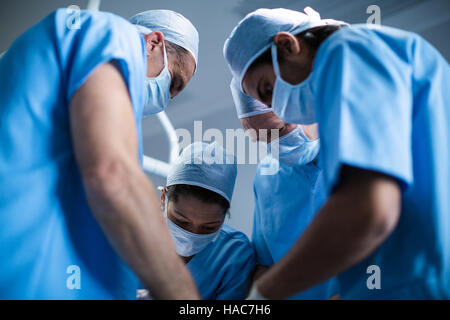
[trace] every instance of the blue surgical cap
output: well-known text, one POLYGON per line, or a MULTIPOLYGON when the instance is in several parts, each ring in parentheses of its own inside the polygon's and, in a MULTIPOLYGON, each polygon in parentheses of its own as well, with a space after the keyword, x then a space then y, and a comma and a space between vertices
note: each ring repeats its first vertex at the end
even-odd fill
POLYGON ((179 13, 169 10, 148 10, 135 15, 128 20, 133 24, 145 27, 153 31, 159 31, 163 33, 166 40, 180 46, 190 52, 193 56, 197 66, 198 64, 198 56, 199 36, 197 31, 193 24, 189 20, 179 13))
POLYGON ((253 116, 269 112, 273 112, 273 109, 269 107, 261 102, 242 92, 237 81, 233 78, 230 84, 230 88, 236 109, 237 115, 239 119, 253 116))
POLYGON ((234 156, 226 152, 226 150, 215 142, 210 144, 202 142, 194 142, 185 148, 177 160, 172 166, 167 177, 167 186, 182 184, 192 185, 204 188, 220 194, 230 203, 232 198, 237 172, 237 165, 234 156))
POLYGON ((246 72, 255 59, 257 58, 269 48, 273 41, 273 37, 280 32, 288 32, 292 34, 297 34, 309 29, 330 24, 344 24, 343 22, 329 19, 321 19, 320 14, 309 7, 305 7, 305 13, 297 11, 281 8, 275 9, 259 9, 247 15, 234 29, 224 44, 224 55, 233 76, 239 84, 239 87, 242 91, 242 81, 246 72))

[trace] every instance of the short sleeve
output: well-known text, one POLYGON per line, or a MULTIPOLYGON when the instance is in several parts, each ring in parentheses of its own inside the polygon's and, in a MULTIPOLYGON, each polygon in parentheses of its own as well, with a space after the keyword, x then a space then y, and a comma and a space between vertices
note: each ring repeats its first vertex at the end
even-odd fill
MULTIPOLYGON (((262 229, 261 215, 262 214, 258 198, 257 188, 254 184, 254 194, 255 204, 253 220, 252 241, 254 245, 256 253, 256 262, 261 265, 270 266, 274 264, 272 256, 269 249, 265 238, 263 233, 261 229, 262 229)), ((256 177, 255 179, 255 185, 256 183, 256 177)))
POLYGON ((339 38, 325 42, 316 55, 312 81, 312 89, 314 94, 316 113, 319 124, 321 141, 320 164, 324 171, 324 177, 328 193, 336 183, 341 165, 346 165, 379 172, 395 177, 403 188, 413 183, 411 139, 412 113, 411 69, 406 59, 398 54, 381 39, 375 36, 370 37, 364 31, 355 36, 339 38))
POLYGON ((67 24, 73 17, 64 9, 58 9, 56 15, 56 37, 66 90, 66 101, 70 102, 72 96, 81 86, 98 65, 111 61, 116 62, 126 83, 134 106, 142 104, 139 100, 143 99, 145 73, 145 58, 139 33, 132 25, 122 18, 105 12, 99 12, 81 11, 79 18, 80 27, 68 28, 67 24))

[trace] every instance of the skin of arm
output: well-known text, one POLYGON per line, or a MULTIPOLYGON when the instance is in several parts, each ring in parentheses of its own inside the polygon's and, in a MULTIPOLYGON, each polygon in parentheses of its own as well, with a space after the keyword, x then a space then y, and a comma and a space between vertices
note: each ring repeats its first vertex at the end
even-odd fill
POLYGON ((177 254, 159 207, 159 201, 152 184, 140 167, 138 159, 138 141, 133 111, 127 88, 121 74, 114 64, 110 62, 97 67, 86 81, 73 95, 70 106, 70 123, 75 155, 80 171, 89 205, 94 216, 112 246, 151 292, 153 297, 160 299, 198 299, 199 295, 190 274, 177 254))
POLYGON ((254 271, 252 281, 255 282, 265 274, 270 268, 269 266, 261 265, 262 264, 257 264, 254 271))
POLYGON ((340 172, 340 181, 332 194, 311 223, 287 254, 281 260, 262 275, 256 283, 258 290, 263 297, 271 299, 279 299, 286 298, 311 287, 334 276, 366 258, 379 247, 394 230, 400 217, 401 203, 401 191, 397 181, 393 178, 379 173, 347 166, 343 166, 340 172))

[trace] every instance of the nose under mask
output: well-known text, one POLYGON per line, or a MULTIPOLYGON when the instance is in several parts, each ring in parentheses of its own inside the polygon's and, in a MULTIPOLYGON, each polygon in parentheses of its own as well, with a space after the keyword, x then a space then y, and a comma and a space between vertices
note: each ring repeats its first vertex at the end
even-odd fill
POLYGON ((277 47, 274 43, 271 49, 273 66, 276 77, 275 84, 273 90, 271 107, 272 107, 276 115, 285 122, 299 124, 311 124, 315 122, 314 97, 310 86, 311 75, 299 84, 293 85, 287 82, 281 78, 277 55, 277 47))
POLYGON ((166 204, 164 214, 170 233, 174 241, 177 253, 181 256, 185 257, 189 257, 194 255, 198 253, 204 249, 212 242, 216 240, 219 235, 221 229, 213 233, 207 234, 198 234, 190 232, 180 227, 170 220, 167 215, 167 207, 168 203, 166 197, 166 204))

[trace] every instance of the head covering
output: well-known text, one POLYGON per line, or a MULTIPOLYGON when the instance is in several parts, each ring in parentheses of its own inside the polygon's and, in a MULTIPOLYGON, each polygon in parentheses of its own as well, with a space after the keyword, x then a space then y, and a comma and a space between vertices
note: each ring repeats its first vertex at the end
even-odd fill
POLYGON ((135 15, 128 20, 133 24, 147 28, 151 31, 159 31, 163 33, 166 40, 180 46, 190 52, 193 56, 197 66, 198 64, 198 56, 199 36, 197 30, 189 20, 179 13, 169 10, 148 10, 135 15))
POLYGON ((321 19, 319 13, 309 7, 305 7, 305 13, 297 11, 281 8, 275 9, 259 9, 247 15, 234 29, 224 44, 224 55, 227 62, 234 77, 242 91, 242 80, 247 70, 254 60, 270 47, 273 42, 273 38, 277 33, 285 31, 293 34, 297 34, 309 29, 330 24, 345 24, 344 22, 328 19, 321 19))
POLYGON ((233 78, 230 84, 230 88, 236 109, 237 115, 239 119, 253 116, 269 112, 273 112, 273 109, 269 107, 261 102, 242 92, 237 81, 233 78))
POLYGON ((202 142, 194 142, 185 148, 179 157, 172 166, 167 177, 167 186, 179 184, 184 184, 202 187, 211 191, 218 193, 231 203, 237 171, 237 165, 234 156, 226 152, 226 150, 215 142, 210 144, 202 142))

